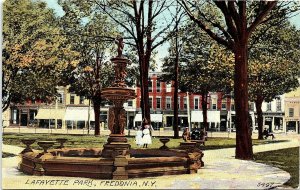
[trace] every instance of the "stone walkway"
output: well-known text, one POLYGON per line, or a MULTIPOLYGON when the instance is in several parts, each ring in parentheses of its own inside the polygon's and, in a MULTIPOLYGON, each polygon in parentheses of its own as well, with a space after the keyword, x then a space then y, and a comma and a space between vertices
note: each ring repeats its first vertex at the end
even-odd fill
MULTIPOLYGON (((277 168, 254 162, 234 159, 234 147, 228 149, 210 150, 204 151, 204 157, 205 167, 201 168, 197 174, 187 175, 179 175, 156 177, 118 181, 116 180, 99 180, 83 178, 44 176, 29 176, 19 172, 17 166, 20 159, 19 157, 2 158, 2 188, 5 189, 88 189, 267 189, 279 187, 289 179, 290 175, 286 172, 277 168)), ((299 146, 299 135, 295 138, 291 138, 289 142, 285 142, 272 144, 258 145, 253 147, 254 153, 259 152, 299 146)), ((17 154, 23 149, 21 148, 8 145, 2 145, 2 151, 17 154)))

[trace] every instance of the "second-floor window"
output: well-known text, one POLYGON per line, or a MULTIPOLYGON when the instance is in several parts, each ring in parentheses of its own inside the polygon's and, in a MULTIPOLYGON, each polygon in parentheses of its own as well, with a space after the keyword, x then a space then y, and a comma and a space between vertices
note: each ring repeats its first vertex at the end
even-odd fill
POLYGON ((70 104, 74 104, 75 102, 75 95, 74 94, 70 94, 70 104))
POLYGON ((217 99, 216 98, 212 98, 211 100, 212 104, 211 108, 213 109, 211 110, 216 110, 217 108, 217 99))
POLYGON ((166 97, 166 109, 171 109, 171 97, 166 97))
POLYGON ((197 110, 199 109, 199 97, 195 97, 194 100, 194 109, 197 110))
POLYGON ((156 90, 157 92, 161 92, 161 90, 160 81, 158 79, 156 82, 156 90))
POLYGON ((183 99, 184 109, 187 109, 187 97, 184 97, 183 99))
POLYGON ((227 103, 226 99, 223 99, 222 101, 221 108, 222 110, 226 110, 226 103, 227 103))
POLYGON ((80 104, 84 104, 84 98, 85 100, 84 96, 80 96, 80 104))
POLYGON ((63 94, 59 94, 58 97, 58 103, 62 104, 63 102, 63 94))
POLYGON ((289 117, 294 117, 294 108, 289 108, 289 117))
POLYGON ((133 105, 133 100, 128 100, 128 107, 132 107, 133 105))
POLYGON ((271 108, 271 102, 270 102, 268 103, 267 104, 267 111, 271 111, 272 109, 271 110, 272 106, 271 108))
POLYGON ((166 85, 166 92, 171 92, 171 83, 167 84, 166 85))
POLYGON ((148 82, 148 86, 149 92, 152 92, 152 80, 149 79, 148 82))
POLYGON ((277 112, 281 111, 281 99, 279 98, 280 99, 276 99, 276 111, 279 111, 277 112))
POLYGON ((154 98, 150 97, 149 98, 149 106, 151 110, 153 108, 152 103, 153 102, 152 99, 154 98))
POLYGON ((235 110, 235 106, 234 103, 231 103, 231 110, 234 111, 235 110))
POLYGON ((254 103, 252 101, 249 105, 249 109, 250 111, 254 111, 254 103))
POLYGON ((161 98, 156 98, 156 107, 157 109, 161 109, 161 98))

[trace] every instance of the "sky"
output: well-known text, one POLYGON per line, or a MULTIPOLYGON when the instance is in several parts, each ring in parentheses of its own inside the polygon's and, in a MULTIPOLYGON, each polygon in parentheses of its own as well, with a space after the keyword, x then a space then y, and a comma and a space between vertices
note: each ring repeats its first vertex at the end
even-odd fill
MULTIPOLYGON (((168 52, 167 47, 168 49, 168 45, 165 42, 165 44, 160 47, 159 47, 157 56, 155 58, 158 65, 158 70, 160 70, 161 62, 163 61, 161 61, 166 55, 167 57, 168 52)), ((42 0, 44 1, 48 4, 48 8, 49 7, 55 10, 55 11, 58 16, 62 16, 64 13, 61 7, 58 5, 57 0, 42 0)), ((299 30, 300 28, 300 14, 298 14, 298 15, 294 17, 290 20, 292 24, 294 24, 299 30)))

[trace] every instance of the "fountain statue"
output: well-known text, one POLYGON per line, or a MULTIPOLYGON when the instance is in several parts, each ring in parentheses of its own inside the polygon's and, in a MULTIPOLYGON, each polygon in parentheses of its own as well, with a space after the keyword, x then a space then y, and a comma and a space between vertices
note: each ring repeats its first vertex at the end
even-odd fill
POLYGON ((118 46, 117 53, 118 51, 117 57, 110 59, 114 65, 115 75, 115 79, 113 85, 110 87, 102 89, 102 93, 101 96, 106 99, 112 102, 113 106, 109 108, 109 114, 108 127, 111 133, 108 139, 108 142, 104 146, 102 153, 102 157, 114 157, 120 155, 129 156, 128 152, 129 152, 130 145, 128 144, 124 134, 124 129, 126 125, 126 113, 123 105, 127 100, 135 98, 135 91, 126 87, 125 80, 127 74, 126 69, 127 64, 128 66, 129 60, 121 55, 124 47, 123 37, 118 37, 116 40, 118 46))

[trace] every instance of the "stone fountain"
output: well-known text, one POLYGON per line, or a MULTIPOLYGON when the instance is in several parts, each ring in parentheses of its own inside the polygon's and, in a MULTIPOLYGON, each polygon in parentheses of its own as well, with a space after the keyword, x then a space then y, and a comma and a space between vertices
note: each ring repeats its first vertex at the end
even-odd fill
POLYGON ((22 142, 28 147, 20 154, 22 160, 19 165, 19 170, 30 175, 45 175, 83 177, 103 179, 122 179, 148 177, 153 176, 172 175, 197 173, 197 170, 204 165, 202 159, 203 155, 202 151, 195 147, 191 147, 175 149, 170 149, 165 145, 170 139, 160 139, 164 145, 159 149, 132 149, 128 143, 124 133, 124 129, 126 125, 125 111, 123 105, 127 100, 135 98, 135 94, 134 90, 127 88, 124 80, 126 76, 126 65, 130 62, 122 56, 122 52, 124 45, 123 38, 117 39, 118 45, 118 57, 110 59, 114 63, 115 79, 112 86, 102 90, 102 96, 113 103, 113 106, 109 108, 109 118, 108 125, 111 132, 105 145, 101 148, 67 148, 63 146, 65 139, 57 139, 61 144, 58 148, 48 150, 55 143, 49 141, 37 142, 45 151, 34 151, 29 147, 34 141, 27 140, 22 142))

